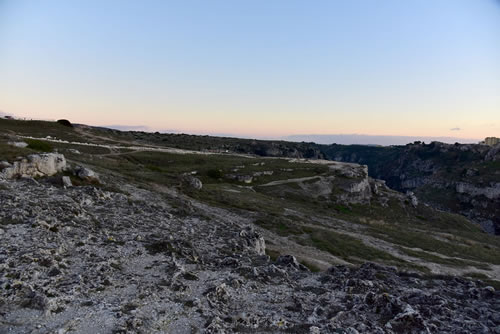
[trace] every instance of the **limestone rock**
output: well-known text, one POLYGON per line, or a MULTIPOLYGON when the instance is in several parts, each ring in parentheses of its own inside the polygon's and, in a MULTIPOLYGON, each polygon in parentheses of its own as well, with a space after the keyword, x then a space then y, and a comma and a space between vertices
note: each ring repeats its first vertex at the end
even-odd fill
POLYGON ((70 177, 68 176, 63 176, 62 178, 62 182, 64 187, 72 187, 72 183, 70 177))
POLYGON ((7 168, 7 167, 11 167, 13 165, 11 164, 7 161, 0 161, 0 169, 7 168))
POLYGON ((12 166, 5 168, 0 172, 0 178, 9 179, 20 177, 34 177, 51 176, 66 169, 67 165, 64 155, 55 153, 47 153, 45 154, 36 154, 30 155, 25 159, 13 163, 12 166))
POLYGON ((263 256, 265 249, 262 237, 248 219, 220 208, 203 205, 186 198, 172 197, 128 184, 130 195, 105 191, 91 186, 73 187, 65 189, 43 182, 36 183, 23 180, 3 180, 0 189, 0 245, 0 331, 17 334, 34 332, 117 333, 292 333, 496 333, 500 325, 500 292, 482 282, 458 277, 430 276, 398 271, 393 267, 369 263, 359 266, 334 266, 324 272, 314 273, 302 268, 294 256, 281 256, 274 262, 263 256), (176 215, 169 200, 186 200, 192 208, 192 212, 176 215))
POLYGON ((81 166, 77 166, 75 169, 75 173, 80 179, 85 180, 91 182, 100 182, 99 175, 92 170, 88 168, 81 166))
POLYGON ((290 255, 280 255, 276 260, 276 264, 282 266, 290 267, 301 270, 308 271, 307 267, 306 267, 297 261, 297 260, 294 256, 290 255))
POLYGON ((195 177, 189 173, 184 173, 186 174, 182 174, 181 179, 181 185, 195 190, 200 190, 202 189, 203 185, 200 179, 196 177, 195 177))
POLYGON ((473 196, 484 196, 490 199, 495 199, 500 198, 500 183, 493 183, 489 186, 485 187, 480 187, 464 182, 460 182, 456 184, 456 193, 462 193, 473 196))
POLYGON ((24 148, 28 146, 29 145, 25 142, 21 142, 23 141, 19 142, 10 142, 7 144, 20 148, 24 148))
POLYGON ((265 248, 266 250, 265 242, 264 238, 254 231, 253 227, 249 226, 246 226, 245 229, 240 232, 239 236, 245 240, 245 244, 250 248, 254 250, 257 254, 261 255, 265 255, 265 248))
POLYGON ((418 199, 414 193, 410 191, 408 191, 407 190, 406 195, 410 202, 413 207, 416 208, 418 205, 418 199))

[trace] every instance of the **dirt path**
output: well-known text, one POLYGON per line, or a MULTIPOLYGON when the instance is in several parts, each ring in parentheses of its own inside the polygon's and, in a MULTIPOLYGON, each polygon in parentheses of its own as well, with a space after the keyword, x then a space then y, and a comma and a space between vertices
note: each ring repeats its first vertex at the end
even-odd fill
MULTIPOLYGON (((131 150, 135 152, 159 152, 177 154, 188 154, 211 155, 229 155, 247 158, 255 158, 254 156, 239 154, 228 153, 206 152, 189 150, 173 148, 163 147, 136 146, 125 146, 111 145, 97 144, 82 142, 72 142, 58 139, 44 138, 28 136, 23 136, 19 135, 18 137, 23 138, 32 139, 51 142, 73 145, 89 146, 94 147, 106 148, 111 150, 115 150, 126 149, 131 150)), ((124 153, 130 153, 129 151, 124 153)))
POLYGON ((295 183, 302 182, 314 179, 317 179, 321 177, 321 176, 316 175, 316 176, 307 177, 290 179, 274 181, 265 184, 259 185, 261 187, 274 186, 286 184, 291 183, 295 183))

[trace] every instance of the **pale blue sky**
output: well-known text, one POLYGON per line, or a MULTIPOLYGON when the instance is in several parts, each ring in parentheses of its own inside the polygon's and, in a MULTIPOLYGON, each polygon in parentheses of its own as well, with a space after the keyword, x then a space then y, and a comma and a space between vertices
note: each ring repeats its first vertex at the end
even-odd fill
POLYGON ((474 138, 500 134, 500 2, 496 0, 432 0, 254 1, 62 1, 0 0, 0 110, 22 116, 53 119, 67 118, 73 121, 98 125, 115 124, 148 126, 153 129, 175 129, 187 132, 274 136, 293 134, 359 133, 376 135, 447 136, 474 138))

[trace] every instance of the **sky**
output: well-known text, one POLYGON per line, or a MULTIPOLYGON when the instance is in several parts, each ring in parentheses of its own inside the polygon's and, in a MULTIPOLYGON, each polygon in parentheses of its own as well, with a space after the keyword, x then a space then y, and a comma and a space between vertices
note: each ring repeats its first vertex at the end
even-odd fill
POLYGON ((500 0, 313 0, 170 1, 78 0, 0 0, 0 112, 36 119, 68 119, 73 122, 97 125, 139 126, 147 129, 209 134, 228 134, 260 138, 272 138, 294 135, 360 134, 374 136, 450 137, 479 139, 488 136, 500 136, 500 0))

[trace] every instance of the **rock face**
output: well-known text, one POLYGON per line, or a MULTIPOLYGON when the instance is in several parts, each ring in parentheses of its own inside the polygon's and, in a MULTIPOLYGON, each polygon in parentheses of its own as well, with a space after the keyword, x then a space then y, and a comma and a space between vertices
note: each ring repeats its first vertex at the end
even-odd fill
POLYGON ((0 178, 9 179, 21 177, 34 177, 51 176, 66 169, 67 166, 65 157, 61 154, 53 153, 48 153, 44 154, 36 154, 30 155, 25 159, 13 163, 12 166, 4 168, 0 173, 0 178))
POLYGON ((474 185, 468 183, 462 182, 458 182, 460 183, 456 183, 456 192, 460 194, 465 194, 469 195, 473 197, 483 196, 489 199, 500 199, 500 183, 493 183, 489 186, 483 187, 478 187, 474 185))
POLYGON ((435 142, 428 144, 418 142, 404 146, 380 147, 331 145, 322 148, 327 157, 336 160, 364 164, 368 164, 371 177, 385 180, 390 188, 403 192, 410 191, 416 195, 420 201, 431 205, 439 209, 459 213, 480 224, 489 233, 500 234, 500 164, 500 145, 490 147, 485 145, 463 144, 457 144, 453 145, 435 142))
MULTIPOLYGON (((377 184, 377 189, 387 189, 380 180, 374 180, 369 177, 367 166, 349 163, 345 163, 329 161, 307 161, 310 163, 318 163, 327 165, 329 171, 323 175, 317 176, 276 181, 259 186, 267 188, 266 191, 281 193, 292 193, 297 196, 308 198, 319 199, 325 201, 329 201, 341 204, 346 204, 369 203, 374 193, 371 186, 377 184)), ((293 162, 300 161, 304 161, 294 159, 293 162)))
POLYGON ((227 211, 192 202, 193 214, 177 215, 169 200, 179 200, 177 193, 172 198, 127 185, 129 195, 104 191, 90 186, 57 188, 45 183, 35 183, 28 180, 3 180, 0 189, 0 332, 13 333, 261 333, 496 333, 500 325, 500 293, 478 281, 439 276, 431 277, 401 273, 392 268, 367 263, 358 268, 336 266, 323 273, 311 273, 292 256, 280 256, 274 263, 265 254, 265 242, 257 229, 240 217, 227 211))

